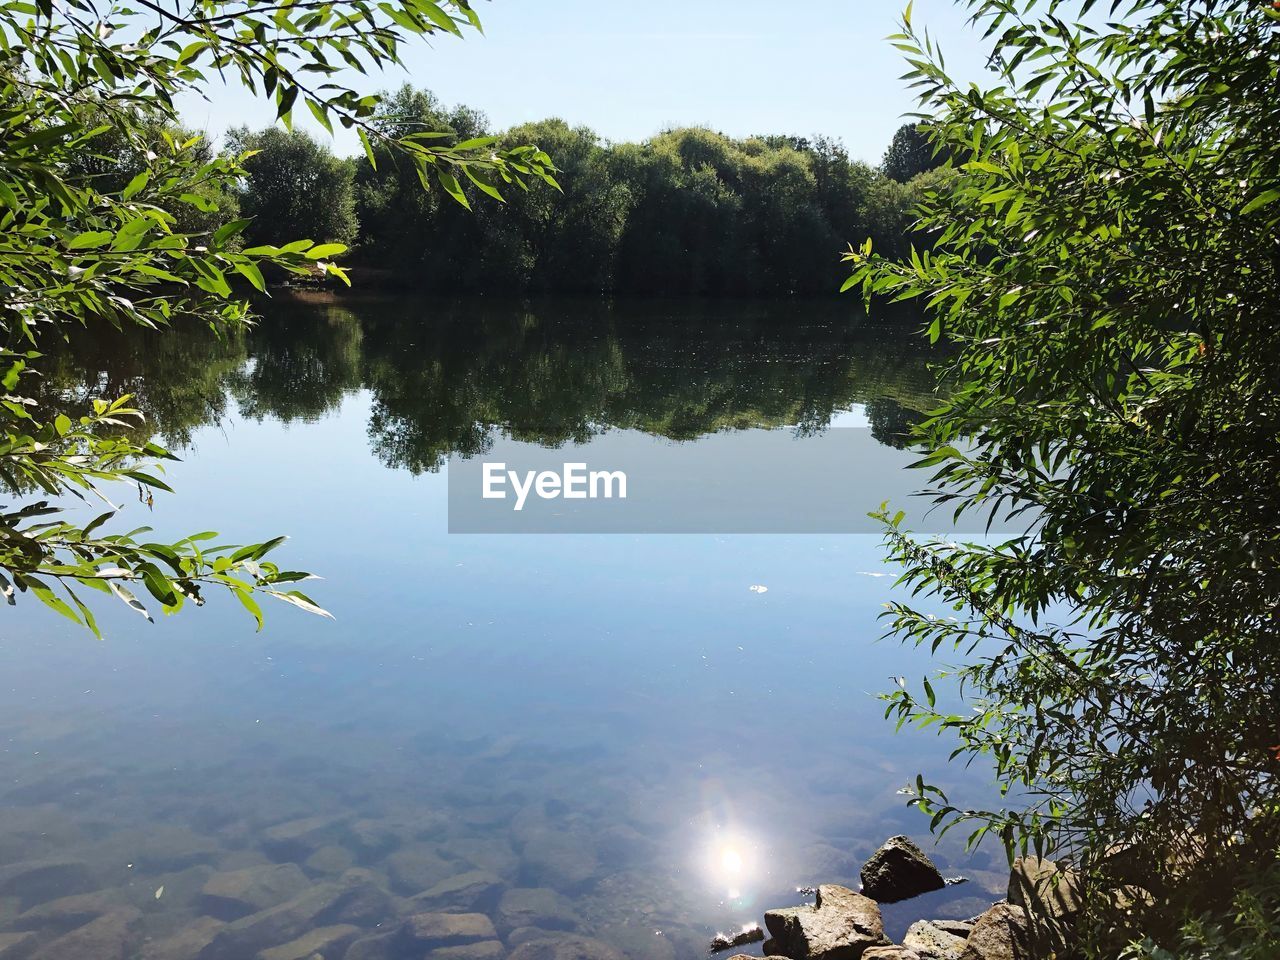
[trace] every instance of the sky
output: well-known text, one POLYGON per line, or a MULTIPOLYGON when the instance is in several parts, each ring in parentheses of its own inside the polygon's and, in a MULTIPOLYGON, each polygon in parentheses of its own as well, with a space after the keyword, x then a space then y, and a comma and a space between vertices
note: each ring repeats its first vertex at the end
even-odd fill
MULTIPOLYGON (((611 141, 638 141, 673 126, 704 125, 734 136, 767 133, 834 136, 842 140, 855 158, 877 163, 904 115, 916 108, 914 98, 899 78, 907 69, 899 53, 883 38, 896 31, 906 0, 816 0, 788 5, 760 0, 481 0, 477 5, 486 33, 414 43, 407 48, 405 69, 353 80, 361 90, 395 87, 406 81, 432 90, 446 103, 465 103, 485 112, 496 129, 553 116, 589 127, 611 141)), ((982 64, 981 44, 955 0, 915 0, 912 17, 917 29, 928 25, 956 76, 975 78, 982 64)), ((274 107, 241 89, 215 88, 207 101, 188 96, 180 105, 187 123, 215 137, 234 125, 266 126, 274 119, 274 107)), ((338 130, 333 149, 344 155, 360 151, 354 135, 338 130)), ((308 115, 298 125, 327 137, 308 115)))

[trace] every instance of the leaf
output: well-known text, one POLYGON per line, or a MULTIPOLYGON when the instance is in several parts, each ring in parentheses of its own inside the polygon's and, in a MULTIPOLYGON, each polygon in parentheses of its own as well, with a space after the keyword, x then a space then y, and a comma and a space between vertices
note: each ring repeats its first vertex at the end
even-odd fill
POLYGON ((67 248, 71 250, 82 250, 102 247, 111 242, 115 235, 106 231, 89 231, 73 237, 67 244, 67 248))
POLYGON ((332 614, 317 605, 310 598, 298 591, 282 591, 266 590, 266 594, 300 608, 310 613, 330 619, 334 619, 332 614))
POLYGON ((127 605, 141 615, 149 622, 154 622, 151 616, 145 607, 128 588, 115 579, 108 581, 110 589, 127 605))
POLYGON ((122 192, 121 196, 123 200, 129 200, 144 189, 149 181, 150 177, 150 172, 145 170, 132 178, 129 183, 122 192))
POLYGON ((345 244, 337 243, 329 243, 315 246, 306 251, 306 257, 313 260, 331 257, 346 252, 348 248, 345 244))
POLYGON ((237 599, 254 617, 257 625, 257 630, 261 631, 264 625, 264 620, 261 608, 253 598, 248 589, 233 589, 232 591, 237 599))
POLYGON ((323 128, 332 136, 333 134, 333 128, 328 116, 326 108, 312 99, 308 98, 306 103, 312 115, 323 128))
POLYGON ((248 279, 253 286, 260 292, 265 293, 266 289, 265 281, 261 272, 257 265, 249 261, 242 261, 235 264, 234 268, 236 272, 248 279))
POLYGON ((1242 208, 1241 213, 1248 214, 1261 207, 1280 200, 1280 189, 1270 189, 1260 194, 1254 198, 1242 208))
POLYGON ((470 209, 470 204, 454 175, 442 167, 437 169, 437 179, 449 195, 465 208, 470 209))
POLYGON ((213 241, 215 245, 221 247, 232 237, 241 233, 252 221, 250 218, 231 221, 218 228, 213 235, 213 241))

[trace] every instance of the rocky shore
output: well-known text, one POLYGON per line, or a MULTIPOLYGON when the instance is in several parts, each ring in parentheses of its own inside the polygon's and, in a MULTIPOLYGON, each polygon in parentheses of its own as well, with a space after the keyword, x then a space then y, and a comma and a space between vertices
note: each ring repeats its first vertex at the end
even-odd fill
MULTIPOLYGON (((831 883, 818 886, 813 904, 767 910, 763 919, 770 938, 763 943, 764 957, 792 960, 1048 960, 1061 955, 1066 933, 1077 906, 1076 880, 1070 871, 1060 870, 1052 861, 1029 858, 1016 860, 1010 873, 1007 897, 970 920, 919 919, 910 926, 899 944, 887 938, 880 905, 905 901, 963 880, 947 880, 920 848, 904 835, 890 838, 861 868, 861 892, 831 883)), ((757 939, 749 929, 733 937, 720 936, 710 944, 713 952, 757 939)), ((744 953, 729 960, 756 960, 744 953)))

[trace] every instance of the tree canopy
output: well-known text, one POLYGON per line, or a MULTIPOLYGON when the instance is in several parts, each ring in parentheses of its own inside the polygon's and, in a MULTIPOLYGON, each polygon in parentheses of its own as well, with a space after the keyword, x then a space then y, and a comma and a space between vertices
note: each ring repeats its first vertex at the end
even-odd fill
MULTIPOLYGON (((592 130, 554 118, 494 132, 482 113, 464 106, 446 107, 432 93, 406 86, 386 96, 372 123, 388 132, 447 131, 446 144, 493 135, 499 144, 535 143, 556 158, 558 190, 538 186, 507 196, 507 201, 466 212, 437 193, 422 193, 415 171, 397 163, 393 152, 375 145, 373 155, 354 160, 357 229, 346 264, 367 282, 441 292, 617 294, 630 295, 812 295, 833 293, 844 275, 837 254, 849 241, 871 235, 883 249, 901 249, 913 225, 915 204, 931 174, 903 184, 855 160, 834 140, 773 135, 736 139, 703 127, 667 130, 641 143, 609 143, 592 130)), ((322 144, 309 141, 257 168, 250 160, 244 197, 273 197, 273 222, 310 227, 313 209, 346 208, 339 161, 322 144), (317 184, 308 170, 314 167, 335 171, 327 184, 317 184)), ((283 131, 265 131, 272 143, 286 140, 283 131)), ((241 133, 235 143, 253 144, 256 134, 241 133)))

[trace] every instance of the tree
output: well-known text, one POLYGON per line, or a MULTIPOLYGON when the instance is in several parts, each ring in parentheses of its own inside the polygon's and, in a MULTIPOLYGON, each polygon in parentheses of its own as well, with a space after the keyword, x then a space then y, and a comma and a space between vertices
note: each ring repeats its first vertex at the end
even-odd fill
MULTIPOLYGON (((973 841, 994 832, 1012 849, 1051 851, 1075 861, 1085 881, 1084 948, 1105 956, 1139 933, 1161 948, 1181 948, 1180 922, 1186 912, 1231 914, 1239 879, 1275 863, 1280 844, 1280 646, 1275 615, 1280 606, 1279 343, 1280 107, 1273 93, 1280 70, 1280 9, 1241 0, 1140 0, 1106 23, 1091 13, 1092 0, 1031 4, 968 0, 994 41, 992 88, 961 87, 946 74, 936 47, 908 22, 895 41, 906 48, 936 142, 966 159, 949 187, 925 197, 921 224, 932 246, 900 261, 882 257, 869 244, 850 252, 851 280, 866 296, 927 301, 933 310, 928 336, 955 344, 948 401, 922 429, 939 501, 967 514, 1021 517, 1030 532, 976 544, 918 540, 888 517, 891 548, 915 594, 934 597, 936 606, 894 603, 889 624, 897 636, 966 657, 953 674, 972 710, 951 712, 931 684, 902 686, 888 706, 901 721, 935 725, 959 738, 958 755, 992 760, 1006 805, 968 807, 920 779, 913 799, 943 829, 968 823, 973 841)), ((1280 949, 1273 924, 1266 956, 1280 949)))
POLYGON ((905 183, 920 174, 934 169, 946 162, 946 151, 935 152, 935 145, 924 128, 918 123, 906 123, 898 128, 882 160, 881 169, 884 175, 899 182, 905 183))
POLYGON ((271 127, 255 132, 242 127, 227 132, 228 147, 233 154, 249 155, 243 165, 247 175, 238 194, 240 211, 250 221, 243 231, 244 242, 258 246, 278 238, 282 224, 295 234, 321 242, 335 242, 348 246, 355 240, 357 231, 352 164, 333 155, 330 149, 305 132, 271 127))
POLYGON ((127 397, 92 397, 84 405, 35 406, 25 390, 41 344, 77 325, 104 323, 158 328, 181 316, 231 330, 246 324, 250 312, 231 282, 265 293, 264 265, 299 274, 347 275, 331 260, 346 247, 305 238, 241 247, 244 218, 206 228, 180 211, 217 215, 221 197, 248 174, 249 155, 213 157, 199 139, 178 133, 173 101, 180 92, 203 92, 212 72, 273 99, 285 128, 302 105, 326 129, 335 121, 355 130, 370 157, 376 145, 465 205, 473 192, 494 196, 531 178, 553 181, 551 159, 532 146, 498 150, 486 139, 443 145, 428 131, 398 134, 374 123, 381 101, 342 84, 340 70, 364 71, 400 64, 405 42, 414 37, 461 33, 480 24, 466 0, 278 4, 273 0, 187 0, 171 6, 146 1, 101 12, 91 1, 0 0, 0 231, 0 321, 5 333, 0 481, 15 500, 0 515, 0 590, 10 603, 26 594, 97 632, 94 616, 77 591, 90 588, 112 594, 150 619, 134 590, 147 592, 167 613, 204 600, 205 588, 225 588, 262 621, 255 594, 264 594, 316 613, 323 611, 294 586, 307 575, 282 569, 265 558, 284 538, 239 547, 218 545, 204 532, 171 544, 148 541, 145 529, 108 533, 117 509, 106 496, 110 483, 128 483, 149 507, 155 491, 167 490, 158 466, 172 455, 151 441, 135 440, 128 429, 140 416, 127 397), (66 512, 57 497, 99 495, 107 509, 86 522, 66 512), (111 159, 126 154, 131 175, 122 185, 111 159))

